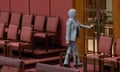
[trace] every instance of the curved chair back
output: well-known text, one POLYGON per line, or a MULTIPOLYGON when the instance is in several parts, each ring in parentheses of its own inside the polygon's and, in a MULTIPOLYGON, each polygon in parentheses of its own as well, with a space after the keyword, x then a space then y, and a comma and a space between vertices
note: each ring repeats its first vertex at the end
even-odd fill
POLYGON ((14 24, 19 26, 20 24, 21 14, 19 13, 12 13, 11 17, 10 24, 14 24))
POLYGON ((44 32, 45 24, 45 16, 35 16, 35 17, 34 30, 37 31, 44 32))
POLYGON ((106 55, 111 55, 112 53, 112 46, 113 38, 108 36, 100 36, 99 41, 99 45, 98 52, 103 53, 106 55))
POLYGON ((46 28, 46 32, 49 32, 56 33, 58 24, 59 17, 48 17, 47 21, 47 25, 46 23, 47 27, 46 28))
POLYGON ((1 72, 24 72, 24 62, 23 61, 19 59, 11 58, 0 56, 0 63, 2 66, 1 72))
POLYGON ((22 20, 22 26, 31 26, 32 24, 33 15, 23 15, 22 20))

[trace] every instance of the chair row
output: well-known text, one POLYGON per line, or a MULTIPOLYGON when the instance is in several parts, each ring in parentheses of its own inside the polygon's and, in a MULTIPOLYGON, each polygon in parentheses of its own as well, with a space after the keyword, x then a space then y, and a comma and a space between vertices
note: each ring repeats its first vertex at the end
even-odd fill
POLYGON ((115 42, 114 47, 112 47, 113 45, 113 37, 105 36, 100 36, 98 44, 98 50, 99 51, 88 54, 86 53, 85 57, 84 55, 84 72, 88 72, 87 69, 87 63, 91 63, 92 60, 93 62, 93 70, 94 68, 93 72, 96 72, 97 68, 96 70, 96 64, 100 65, 99 66, 99 71, 102 72, 106 72, 104 70, 104 66, 107 65, 111 67, 111 72, 116 72, 115 69, 117 69, 117 72, 120 72, 119 68, 120 62, 119 63, 120 59, 120 39, 117 40, 117 42, 115 42))
MULTIPOLYGON (((29 49, 32 49, 32 53, 33 53, 34 45, 33 45, 35 42, 34 38, 37 37, 45 39, 45 43, 46 51, 48 51, 48 42, 49 38, 56 39, 56 35, 58 23, 59 18, 57 17, 47 17, 47 18, 44 16, 35 16, 34 20, 34 24, 32 24, 32 17, 34 16, 30 15, 23 15, 22 18, 22 22, 21 19, 21 15, 16 13, 12 13, 14 14, 11 14, 10 22, 7 27, 6 24, 9 22, 0 22, 0 47, 6 50, 3 51, 6 51, 5 56, 7 52, 8 53, 7 51, 10 51, 6 48, 8 48, 8 46, 13 47, 11 48, 17 47, 17 48, 19 52, 19 56, 21 56, 20 53, 21 55, 21 51, 25 50, 23 49, 28 47, 29 49), (22 24, 20 27, 20 23, 22 24), (46 25, 46 30, 45 28, 46 25), (30 46, 30 48, 29 47, 27 46, 30 46)), ((5 13, 1 13, 0 16, 0 21, 4 21, 8 19, 5 18, 9 16, 6 16, 10 14, 5 13)))
MULTIPOLYGON (((23 27, 19 30, 17 25, 9 25, 7 33, 7 39, 0 39, 0 48, 2 48, 4 52, 5 57, 6 56, 9 56, 10 52, 9 54, 10 50, 9 50, 11 47, 12 51, 14 49, 18 51, 19 53, 19 57, 21 57, 21 54, 22 50, 26 49, 27 48, 31 49, 33 54, 33 48, 34 48, 32 44, 33 44, 32 41, 33 43, 32 38, 33 38, 32 35, 32 28, 34 27, 30 26, 21 26, 23 27), (18 41, 17 37, 18 39, 18 32, 20 36, 20 38, 18 41)), ((2 27, 5 25, 1 23, 0 22, 0 26, 2 27)), ((3 27, 2 29, 4 29, 3 27)), ((1 35, 2 37, 2 34, 1 35)))
POLYGON ((51 20, 51 16, 50 18, 45 16, 37 15, 29 15, 18 13, 13 13, 5 12, 1 12, 0 15, 0 23, 4 23, 7 27, 11 24, 14 24, 19 26, 17 27, 25 26, 29 26, 33 25, 34 29, 33 27, 34 30, 45 32, 43 31, 48 31, 48 30, 44 28, 48 28, 50 26, 52 29, 52 26, 56 27, 56 23, 55 26, 52 24, 48 25, 45 23, 49 23, 50 20, 50 23, 54 23, 55 22, 53 21, 57 22, 59 21, 55 21, 55 19, 53 19, 54 18, 55 18, 58 20, 58 17, 57 16, 55 17, 56 16, 52 17, 52 18, 51 20))
POLYGON ((22 25, 31 25, 32 23, 32 15, 23 15, 23 17, 21 13, 11 13, 11 14, 8 12, 1 12, 0 15, 0 23, 4 23, 7 28, 10 24, 14 24, 20 26, 21 21, 22 21, 22 25))
MULTIPOLYGON (((25 66, 25 64, 23 60, 19 59, 12 58, 6 57, 1 56, 0 59, 0 64, 2 65, 1 72, 14 72, 12 71, 17 72, 25 72, 24 64, 25 66)), ((55 71, 60 72, 78 72, 76 70, 68 68, 63 67, 59 67, 46 64, 38 63, 36 63, 36 65, 35 72, 57 72, 55 71)))

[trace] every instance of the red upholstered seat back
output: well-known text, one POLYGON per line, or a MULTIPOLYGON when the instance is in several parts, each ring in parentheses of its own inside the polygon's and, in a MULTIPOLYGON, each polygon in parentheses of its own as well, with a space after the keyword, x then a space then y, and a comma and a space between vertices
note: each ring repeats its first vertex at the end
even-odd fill
POLYGON ((51 32, 55 33, 57 29, 58 23, 58 19, 60 18, 56 17, 48 17, 47 21, 47 25, 46 32, 51 32))
POLYGON ((32 20, 33 16, 31 15, 23 15, 22 20, 22 26, 31 26, 32 22, 32 20))
POLYGON ((100 36, 99 41, 99 45, 98 52, 104 53, 107 54, 111 54, 112 48, 112 37, 104 36, 100 36))
POLYGON ((43 32, 44 30, 45 20, 45 16, 35 16, 35 17, 34 30, 43 32))
POLYGON ((1 12, 0 17, 0 22, 3 23, 8 23, 9 17, 9 12, 1 12))
POLYGON ((21 14, 19 13, 12 13, 11 17, 10 24, 14 24, 19 26, 21 17, 21 14))
POLYGON ((31 42, 32 36, 32 27, 30 26, 22 26, 22 28, 20 36, 20 40, 23 41, 27 42, 31 42))
POLYGON ((11 25, 13 24, 9 25, 7 35, 7 39, 16 40, 17 40, 18 30, 18 26, 16 25, 11 25))

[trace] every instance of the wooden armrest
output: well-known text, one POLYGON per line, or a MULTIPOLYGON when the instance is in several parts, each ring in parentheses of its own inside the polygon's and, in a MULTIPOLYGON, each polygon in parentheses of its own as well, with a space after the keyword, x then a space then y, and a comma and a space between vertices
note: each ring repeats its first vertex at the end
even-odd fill
POLYGON ((103 55, 99 56, 99 58, 103 58, 110 57, 109 55, 103 55))

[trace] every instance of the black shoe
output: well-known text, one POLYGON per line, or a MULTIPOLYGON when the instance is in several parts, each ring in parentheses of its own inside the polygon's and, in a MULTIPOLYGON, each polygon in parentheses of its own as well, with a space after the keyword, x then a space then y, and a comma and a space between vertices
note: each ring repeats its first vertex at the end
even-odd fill
POLYGON ((70 67, 70 65, 66 64, 62 65, 65 67, 70 67))
POLYGON ((74 65, 74 67, 82 67, 84 65, 82 64, 76 64, 78 65, 74 65))

